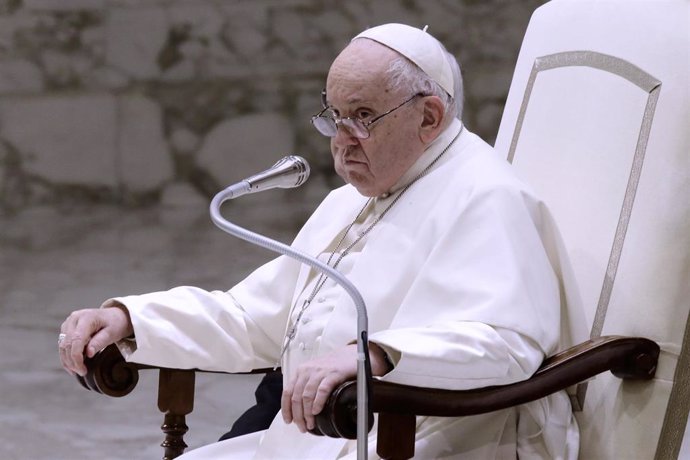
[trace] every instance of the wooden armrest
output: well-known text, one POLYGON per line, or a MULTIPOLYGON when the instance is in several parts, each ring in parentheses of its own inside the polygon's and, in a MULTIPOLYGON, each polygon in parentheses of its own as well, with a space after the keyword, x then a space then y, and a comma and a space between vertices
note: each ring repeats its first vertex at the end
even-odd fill
POLYGON ((116 345, 112 344, 99 352, 92 358, 86 358, 85 363, 88 373, 84 376, 76 376, 79 383, 86 389, 112 397, 119 397, 126 396, 136 387, 139 377, 138 370, 155 370, 175 372, 185 372, 194 373, 198 372, 234 375, 267 373, 281 368, 267 368, 257 369, 247 372, 239 372, 233 373, 218 371, 211 371, 200 369, 181 369, 165 368, 130 362, 126 362, 116 345))
POLYGON ((121 397, 130 393, 137 385, 139 378, 138 370, 144 366, 134 363, 127 363, 117 348, 114 344, 107 347, 98 353, 92 358, 88 358, 84 361, 87 369, 87 373, 84 377, 77 375, 76 377, 79 383, 86 389, 113 397, 121 397))
MULTIPOLYGON (((415 417, 419 415, 452 417, 476 415, 506 408, 536 400, 591 378, 605 371, 610 371, 619 378, 643 380, 654 378, 660 349, 656 342, 643 338, 604 336, 577 345, 548 358, 530 379, 512 384, 460 391, 415 387, 376 380, 372 381, 370 407, 370 427, 373 422, 373 413, 379 413, 377 453, 383 458, 411 458, 414 452, 415 417)), ((130 393, 137 383, 139 369, 160 369, 159 394, 158 406, 165 415, 162 430, 167 434, 163 445, 166 459, 181 455, 186 447, 182 438, 187 429, 184 417, 192 411, 194 395, 194 377, 196 369, 185 370, 167 369, 125 362, 116 346, 111 345, 86 362, 88 371, 86 376, 77 378, 82 386, 93 391, 115 397, 120 397, 130 393)), ((342 383, 331 395, 325 408, 316 418, 316 427, 311 434, 356 439, 356 381, 342 383)), ((253 372, 267 372, 264 368, 253 372)))
MULTIPOLYGON (((614 336, 605 336, 590 340, 547 358, 535 374, 527 380, 506 385, 459 391, 415 387, 376 380, 372 382, 370 407, 372 412, 400 415, 419 416, 440 416, 455 417, 481 414, 514 406, 536 400, 586 380, 608 370, 618 377, 626 379, 650 379, 654 376, 659 353, 659 346, 649 339, 614 336)), ((338 387, 331 395, 324 410, 317 417, 317 430, 323 435, 356 439, 356 382, 350 380, 338 387)))

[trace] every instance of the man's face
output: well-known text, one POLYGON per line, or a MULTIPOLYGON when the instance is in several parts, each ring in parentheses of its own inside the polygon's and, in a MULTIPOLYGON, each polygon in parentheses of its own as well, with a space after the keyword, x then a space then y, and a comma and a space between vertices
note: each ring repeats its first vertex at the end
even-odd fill
MULTIPOLYGON (((339 176, 352 185, 364 196, 378 196, 388 191, 424 152, 424 146, 420 140, 418 130, 423 118, 420 101, 416 98, 369 126, 370 136, 366 139, 356 138, 341 124, 335 137, 331 138, 331 150, 334 160, 334 167, 339 176)), ((328 103, 336 115, 342 117, 357 117, 364 120, 370 119, 395 107, 413 95, 410 90, 390 91, 386 72, 390 63, 398 54, 382 45, 366 39, 359 39, 350 44, 336 59, 332 65, 328 76, 326 88, 328 103)))

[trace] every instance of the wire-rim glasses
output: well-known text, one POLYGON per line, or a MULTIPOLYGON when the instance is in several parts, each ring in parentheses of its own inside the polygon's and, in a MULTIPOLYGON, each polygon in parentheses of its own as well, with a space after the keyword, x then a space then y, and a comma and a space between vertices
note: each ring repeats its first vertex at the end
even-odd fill
POLYGON ((355 137, 362 139, 367 139, 370 135, 369 126, 403 106, 419 96, 424 96, 424 93, 416 93, 395 107, 367 121, 361 119, 356 117, 338 117, 331 112, 329 116, 324 114, 332 108, 326 104, 326 93, 324 89, 322 92, 322 104, 324 108, 317 114, 311 118, 311 122, 318 131, 323 135, 329 137, 335 137, 338 129, 338 125, 343 125, 355 137))

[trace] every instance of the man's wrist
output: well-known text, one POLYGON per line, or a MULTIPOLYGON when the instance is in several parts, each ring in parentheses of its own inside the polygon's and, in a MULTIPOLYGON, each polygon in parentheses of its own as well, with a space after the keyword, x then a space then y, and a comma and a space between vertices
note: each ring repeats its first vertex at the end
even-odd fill
POLYGON ((376 357, 372 359, 372 365, 375 359, 378 365, 376 370, 372 368, 372 372, 375 375, 384 375, 388 373, 394 369, 395 365, 389 356, 384 349, 375 343, 369 342, 369 354, 371 359, 374 355, 376 357), (380 372, 376 372, 377 369, 380 372))
POLYGON ((127 308, 124 304, 114 299, 107 299, 101 306, 101 308, 116 308, 120 310, 124 315, 126 319, 127 329, 125 332, 129 333, 122 340, 134 340, 135 338, 131 317, 127 308))
POLYGON ((384 360, 388 368, 387 373, 393 370, 395 366, 395 365, 388 354, 389 353, 386 353, 384 349, 383 351, 382 349, 383 353, 384 360))

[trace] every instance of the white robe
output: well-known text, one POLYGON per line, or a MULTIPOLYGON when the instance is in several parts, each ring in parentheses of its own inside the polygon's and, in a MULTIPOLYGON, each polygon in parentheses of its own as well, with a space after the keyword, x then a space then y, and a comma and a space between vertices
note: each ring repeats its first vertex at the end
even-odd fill
MULTIPOLYGON (((514 175, 509 164, 475 135, 465 130, 423 179, 418 180, 371 232, 347 275, 362 293, 368 307, 370 340, 388 351, 396 366, 382 380, 426 387, 464 389, 511 383, 530 377, 546 356, 569 344, 560 332, 563 294, 560 289, 557 232, 545 207, 514 175)), ((308 267, 281 256, 256 270, 231 290, 209 292, 193 287, 115 299, 129 307, 136 338, 136 351, 127 352, 127 360, 159 366, 236 372, 273 366, 278 359, 289 315, 310 277, 308 267)), ((530 404, 478 416, 458 418, 419 417, 417 423, 416 458, 500 459, 525 458, 577 458, 578 431, 567 396, 562 392, 530 404)), ((302 434, 278 416, 267 432, 241 440, 231 440, 192 452, 193 458, 216 458, 224 454, 239 459, 242 444, 247 458, 338 458, 354 454, 354 442, 302 434)), ((301 327, 282 364, 286 381, 299 363, 343 346, 356 338, 356 310, 345 293, 333 300, 328 317, 321 317, 318 328, 301 327), (308 337, 310 346, 300 346, 308 337)), ((293 245, 310 254, 323 254, 354 218, 367 200, 348 184, 330 193, 298 234, 293 245)), ((405 180, 431 162, 450 142, 462 126, 456 121, 430 146, 405 180)), ((375 429, 370 440, 372 454, 375 447, 375 429)))

